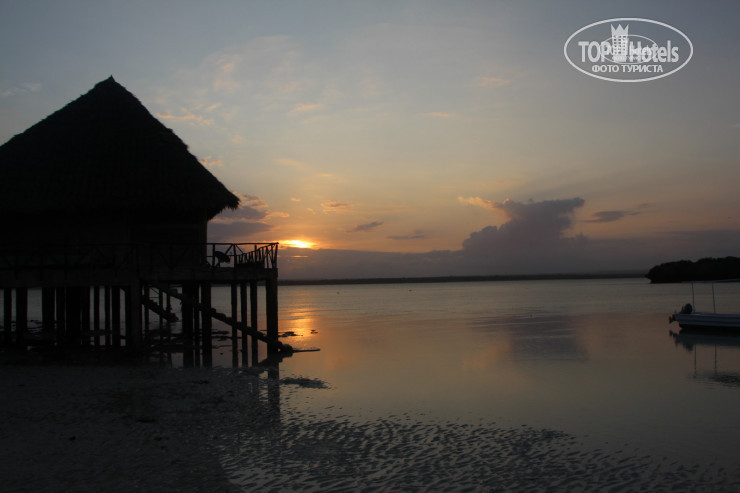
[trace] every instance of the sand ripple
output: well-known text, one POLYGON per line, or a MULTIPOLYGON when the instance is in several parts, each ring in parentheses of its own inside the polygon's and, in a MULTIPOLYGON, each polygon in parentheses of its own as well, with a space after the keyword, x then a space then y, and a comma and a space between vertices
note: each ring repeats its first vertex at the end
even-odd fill
POLYGON ((304 413, 296 403, 308 393, 329 390, 301 386, 233 370, 183 370, 140 368, 2 367, 0 374, 1 407, 0 436, 0 488, 5 492, 170 491, 194 492, 281 491, 680 491, 740 491, 740 467, 730 470, 711 464, 687 464, 664 457, 655 457, 635 451, 588 447, 576 437, 554 430, 505 426, 490 423, 468 424, 428 419, 409 414, 368 419, 342 415, 332 408, 318 413, 304 413))

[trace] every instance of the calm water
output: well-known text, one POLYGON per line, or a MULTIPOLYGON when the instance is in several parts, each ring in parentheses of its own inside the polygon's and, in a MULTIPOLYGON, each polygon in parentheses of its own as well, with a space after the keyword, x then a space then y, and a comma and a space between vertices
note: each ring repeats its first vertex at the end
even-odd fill
MULTIPOLYGON (((675 339, 668 331, 680 329, 668 323, 668 315, 691 299, 691 285, 651 285, 640 279, 330 286, 280 287, 280 331, 296 334, 283 340, 297 348, 320 348, 319 352, 297 353, 280 363, 278 387, 274 375, 267 388, 271 409, 277 409, 277 420, 258 416, 224 420, 214 445, 201 449, 215 456, 229 482, 243 492, 257 489, 319 491, 389 490, 540 491, 737 491, 740 486, 740 460, 736 452, 740 437, 740 338, 675 339), (305 388, 289 383, 292 376, 323 383, 326 388, 305 388)), ((740 284, 717 285, 717 311, 740 313, 740 284)), ((214 365, 231 367, 230 341, 221 339, 214 350, 214 365)), ((697 286, 695 305, 699 310, 712 310, 711 287, 697 286)), ((215 289, 214 303, 228 313, 229 290, 215 289)))
MULTIPOLYGON (((523 425, 564 431, 594 445, 694 461, 738 466, 737 445, 740 441, 740 345, 733 339, 711 339, 681 343, 668 334, 679 327, 667 323, 668 314, 692 298, 690 285, 651 285, 642 279, 616 280, 530 281, 441 284, 282 287, 280 291, 280 329, 298 334, 285 340, 297 347, 319 347, 320 353, 298 353, 281 364, 281 376, 300 376, 325 381, 329 389, 306 390, 297 405, 306 412, 327 412, 359 420, 396 415, 412 415, 421 419, 440 419, 466 423, 495 422, 509 426, 523 425)), ((717 310, 740 312, 740 285, 722 285, 717 287, 717 310)), ((696 305, 700 309, 712 309, 710 287, 697 287, 696 305)))

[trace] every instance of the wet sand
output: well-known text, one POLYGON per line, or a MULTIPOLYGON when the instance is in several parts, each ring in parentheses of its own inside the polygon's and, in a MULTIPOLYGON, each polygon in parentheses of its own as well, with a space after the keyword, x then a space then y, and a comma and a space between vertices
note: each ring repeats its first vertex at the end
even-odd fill
POLYGON ((0 430, 0 488, 5 492, 114 491, 335 491, 740 491, 740 469, 729 470, 713 465, 684 464, 630 450, 607 450, 585 445, 579 438, 554 430, 500 426, 495 423, 463 424, 403 414, 381 418, 358 419, 333 409, 308 414, 301 410, 300 401, 312 392, 323 392, 321 382, 300 378, 271 379, 244 371, 227 369, 175 369, 156 367, 0 366, 1 415, 0 430))

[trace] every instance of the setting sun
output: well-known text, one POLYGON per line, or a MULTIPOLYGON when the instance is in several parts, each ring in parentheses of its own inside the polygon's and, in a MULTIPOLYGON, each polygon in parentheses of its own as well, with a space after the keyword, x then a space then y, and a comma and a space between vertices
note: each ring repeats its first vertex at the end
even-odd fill
POLYGON ((303 240, 286 240, 279 242, 284 245, 295 248, 311 248, 315 246, 315 243, 303 240))

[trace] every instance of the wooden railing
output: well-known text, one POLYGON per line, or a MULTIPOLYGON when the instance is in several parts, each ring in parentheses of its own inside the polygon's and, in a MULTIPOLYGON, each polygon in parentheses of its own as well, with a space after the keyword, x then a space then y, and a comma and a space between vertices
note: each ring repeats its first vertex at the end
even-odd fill
POLYGON ((157 271, 164 272, 172 272, 225 269, 277 269, 278 243, 215 243, 193 244, 179 243, 175 244, 161 243, 129 243, 125 244, 67 244, 61 245, 45 244, 14 246, 0 246, 0 276, 9 276, 17 277, 24 274, 30 274, 42 277, 46 272, 73 272, 97 270, 109 270, 115 275, 122 273, 146 274, 157 271))
POLYGON ((277 263, 278 243, 209 243, 210 254, 208 256, 208 260, 211 265, 218 266, 231 265, 237 268, 242 267, 248 267, 277 268, 277 263))

